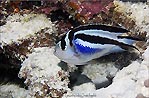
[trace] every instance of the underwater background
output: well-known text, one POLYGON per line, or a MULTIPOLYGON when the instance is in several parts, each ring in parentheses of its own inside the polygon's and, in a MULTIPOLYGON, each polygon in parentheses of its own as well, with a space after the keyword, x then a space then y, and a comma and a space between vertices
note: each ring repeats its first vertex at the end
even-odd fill
POLYGON ((148 98, 149 96, 149 52, 149 1, 145 0, 58 0, 24 1, 20 0, 16 1, 6 0, 2 0, 0 3, 0 98, 148 98), (92 23, 105 24, 111 26, 121 27, 131 31, 127 34, 133 37, 144 38, 146 41, 136 42, 134 45, 140 50, 141 54, 130 52, 114 53, 97 59, 88 64, 79 66, 71 64, 67 64, 59 59, 53 54, 56 43, 64 34, 73 28, 81 25, 88 24, 94 24, 92 23))

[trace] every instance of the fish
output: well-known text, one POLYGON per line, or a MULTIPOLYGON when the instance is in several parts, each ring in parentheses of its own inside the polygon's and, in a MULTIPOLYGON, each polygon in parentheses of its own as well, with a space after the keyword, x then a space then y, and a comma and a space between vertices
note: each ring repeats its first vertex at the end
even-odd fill
POLYGON ((128 36, 124 36, 125 34, 129 32, 129 31, 123 28, 105 25, 99 24, 86 24, 88 25, 83 25, 76 27, 68 32, 62 36, 61 40, 57 43, 55 47, 54 54, 56 56, 63 61, 69 64, 79 65, 83 65, 88 63, 90 61, 112 53, 127 51, 136 50, 140 51, 132 44, 137 40, 135 38, 128 36))

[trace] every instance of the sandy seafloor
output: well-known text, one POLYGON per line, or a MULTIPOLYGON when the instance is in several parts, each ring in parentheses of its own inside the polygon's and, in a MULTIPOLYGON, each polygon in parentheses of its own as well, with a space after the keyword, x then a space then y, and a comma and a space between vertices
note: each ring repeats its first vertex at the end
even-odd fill
MULTIPOLYGON (((129 13, 131 18, 135 20, 137 28, 141 31, 146 31, 147 33, 146 37, 147 39, 146 45, 147 47, 142 55, 140 55, 141 60, 137 59, 133 61, 126 67, 121 70, 119 70, 115 67, 113 62, 98 62, 94 61, 94 62, 83 67, 81 75, 78 75, 76 83, 73 84, 73 86, 69 87, 70 82, 68 77, 70 76, 70 72, 78 69, 74 66, 70 65, 68 66, 72 66, 66 70, 62 70, 61 64, 62 66, 67 64, 61 62, 53 53, 55 47, 42 47, 34 48, 32 53, 27 55, 28 58, 25 59, 21 65, 21 68, 18 74, 18 78, 25 78, 24 83, 27 85, 28 89, 21 87, 17 84, 13 84, 8 82, 8 84, 1 84, 0 89, 0 98, 149 98, 149 42, 148 37, 149 39, 149 5, 142 3, 125 3, 117 1, 114 3, 119 6, 117 10, 122 11, 125 13, 129 13), (101 87, 103 82, 105 84, 107 80, 106 76, 110 74, 110 75, 114 76, 112 82, 109 86, 105 87, 101 87), (98 89, 97 84, 100 84, 101 83, 100 87, 98 89)), ((37 32, 44 28, 48 28, 48 32, 49 34, 53 33, 54 28, 54 24, 49 20, 48 20, 46 16, 42 14, 28 14, 23 15, 16 14, 8 16, 6 24, 0 27, 0 39, 1 47, 7 44, 11 44, 13 42, 20 43, 19 39, 26 39, 33 35, 37 32)))

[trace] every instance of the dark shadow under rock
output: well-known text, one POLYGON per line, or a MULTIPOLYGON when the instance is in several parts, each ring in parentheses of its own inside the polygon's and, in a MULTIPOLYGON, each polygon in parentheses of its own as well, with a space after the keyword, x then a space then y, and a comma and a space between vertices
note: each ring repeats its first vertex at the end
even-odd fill
POLYGON ((25 87, 24 82, 25 80, 24 79, 20 79, 18 76, 19 71, 21 67, 21 61, 17 60, 18 59, 12 58, 10 57, 5 54, 1 53, 0 56, 0 84, 4 85, 5 84, 9 83, 10 84, 16 84, 20 86, 21 87, 25 87))
POLYGON ((77 77, 77 81, 75 82, 74 86, 76 86, 80 85, 84 83, 92 82, 91 79, 90 79, 85 75, 82 74, 77 77))
POLYGON ((62 70, 67 71, 69 68, 67 64, 68 63, 66 63, 62 61, 58 64, 59 68, 60 66, 62 70))
POLYGON ((26 87, 24 83, 25 80, 23 79, 21 79, 18 77, 18 73, 20 69, 12 68, 7 69, 3 68, 0 68, 0 84, 4 85, 5 84, 15 84, 19 86, 24 88, 25 87, 26 87))
POLYGON ((21 67, 21 61, 15 57, 12 57, 7 54, 8 53, 3 54, 5 53, 0 53, 0 68, 8 69, 12 68, 16 68, 20 69, 21 67))

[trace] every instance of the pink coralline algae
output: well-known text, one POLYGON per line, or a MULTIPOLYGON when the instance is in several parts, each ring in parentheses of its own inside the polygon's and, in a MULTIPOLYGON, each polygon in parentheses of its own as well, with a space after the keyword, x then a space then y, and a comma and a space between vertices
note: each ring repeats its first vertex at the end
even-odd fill
POLYGON ((69 5, 70 9, 73 9, 76 13, 77 18, 78 17, 82 16, 86 19, 90 19, 91 18, 95 15, 102 11, 105 12, 108 10, 108 6, 112 4, 111 3, 114 1, 112 0, 86 0, 88 1, 84 0, 78 0, 80 1, 76 0, 71 0, 68 2, 68 7, 69 5))

